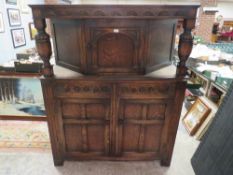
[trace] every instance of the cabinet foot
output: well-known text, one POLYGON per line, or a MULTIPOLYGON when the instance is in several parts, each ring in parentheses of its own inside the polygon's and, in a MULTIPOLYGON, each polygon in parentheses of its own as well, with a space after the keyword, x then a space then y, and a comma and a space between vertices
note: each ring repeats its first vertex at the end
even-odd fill
POLYGON ((171 162, 170 160, 161 160, 160 164, 162 165, 160 166, 164 166, 169 167, 171 162))
POLYGON ((54 160, 54 165, 57 166, 63 166, 64 162, 64 160, 54 160))

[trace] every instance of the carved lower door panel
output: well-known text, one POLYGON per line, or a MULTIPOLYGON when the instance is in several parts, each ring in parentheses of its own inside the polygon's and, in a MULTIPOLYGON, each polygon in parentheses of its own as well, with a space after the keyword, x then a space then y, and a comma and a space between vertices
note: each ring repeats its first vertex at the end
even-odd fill
POLYGON ((126 99, 120 99, 120 105, 118 119, 118 145, 117 154, 120 156, 126 157, 129 159, 136 159, 140 160, 141 159, 145 160, 158 159, 160 158, 160 148, 162 143, 163 131, 165 122, 165 118, 167 107, 166 101, 161 100, 149 100, 143 99, 145 100, 130 99, 132 100, 126 99))
POLYGON ((70 100, 64 99, 59 101, 61 112, 61 125, 63 133, 63 151, 64 156, 68 159, 86 159, 100 157, 109 155, 109 144, 110 136, 109 132, 110 128, 110 101, 107 99, 76 99, 70 100))

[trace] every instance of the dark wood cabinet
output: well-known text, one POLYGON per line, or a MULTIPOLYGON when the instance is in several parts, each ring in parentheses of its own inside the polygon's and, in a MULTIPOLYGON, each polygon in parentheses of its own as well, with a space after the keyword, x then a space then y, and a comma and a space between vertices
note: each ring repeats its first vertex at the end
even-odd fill
MULTIPOLYGON (((50 112, 46 113, 53 118, 54 122, 52 127, 56 127, 56 135, 61 145, 57 145, 61 155, 67 159, 86 160, 146 160, 161 159, 163 150, 167 145, 166 131, 169 131, 169 122, 171 122, 171 112, 181 108, 176 105, 175 96, 179 95, 183 96, 183 92, 178 89, 176 82, 148 80, 139 80, 135 81, 129 80, 125 82, 116 81, 112 82, 105 80, 98 81, 90 79, 88 81, 78 80, 57 80, 52 81, 42 80, 42 86, 44 91, 46 106, 50 108, 50 112)), ((184 86, 186 82, 181 82, 184 86)))
POLYGON ((192 45, 191 29, 194 28, 197 5, 189 6, 165 6, 153 5, 149 6, 137 5, 78 5, 72 6, 50 5, 32 5, 33 14, 35 25, 38 31, 36 38, 37 49, 44 62, 43 76, 41 80, 47 114, 53 154, 55 165, 62 165, 64 160, 152 160, 159 159, 163 165, 169 166, 171 158, 186 85, 186 70, 185 63, 191 51, 192 45), (177 67, 177 71, 175 75, 169 78, 150 76, 146 74, 171 63, 177 19, 183 19, 184 33, 180 36, 179 51, 180 62, 177 67), (48 35, 45 31, 45 18, 51 18, 53 29, 54 48, 57 64, 80 73, 75 77, 69 77, 61 78, 53 73, 53 69, 49 62, 51 54, 51 47, 48 35))

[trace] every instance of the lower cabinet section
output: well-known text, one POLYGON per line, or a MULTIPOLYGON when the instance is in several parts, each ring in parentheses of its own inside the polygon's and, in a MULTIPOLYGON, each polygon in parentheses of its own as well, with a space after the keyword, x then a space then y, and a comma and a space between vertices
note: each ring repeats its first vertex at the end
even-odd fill
POLYGON ((162 82, 137 83, 133 82, 125 83, 88 82, 76 81, 68 81, 64 83, 58 80, 51 82, 44 80, 42 84, 46 105, 47 114, 49 118, 49 128, 55 165, 61 165, 64 160, 150 160, 161 159, 164 165, 169 165, 179 119, 182 101, 174 105, 175 97, 182 99, 183 95, 176 92, 176 83, 162 82), (108 87, 106 90, 102 87, 108 87))

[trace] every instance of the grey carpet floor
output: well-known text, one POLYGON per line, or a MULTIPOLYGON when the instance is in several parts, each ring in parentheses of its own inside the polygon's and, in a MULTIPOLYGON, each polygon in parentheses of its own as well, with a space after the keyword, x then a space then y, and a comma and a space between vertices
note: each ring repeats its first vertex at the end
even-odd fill
POLYGON ((127 162, 113 162, 105 161, 75 162, 71 162, 65 161, 64 166, 60 167, 54 167, 51 152, 43 152, 21 151, 0 151, 0 175, 194 175, 194 173, 190 163, 190 160, 199 143, 198 141, 188 135, 184 128, 182 124, 180 123, 177 135, 172 162, 170 167, 161 167, 158 161, 127 162))

